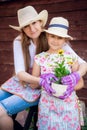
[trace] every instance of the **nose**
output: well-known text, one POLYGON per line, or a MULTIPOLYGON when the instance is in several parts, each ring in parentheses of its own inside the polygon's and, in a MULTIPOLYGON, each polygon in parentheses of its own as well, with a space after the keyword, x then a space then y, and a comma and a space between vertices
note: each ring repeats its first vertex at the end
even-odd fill
POLYGON ((59 38, 58 40, 58 37, 55 37, 55 42, 58 42, 59 38))
POLYGON ((33 33, 35 30, 35 29, 34 25, 31 24, 30 27, 30 29, 33 33))

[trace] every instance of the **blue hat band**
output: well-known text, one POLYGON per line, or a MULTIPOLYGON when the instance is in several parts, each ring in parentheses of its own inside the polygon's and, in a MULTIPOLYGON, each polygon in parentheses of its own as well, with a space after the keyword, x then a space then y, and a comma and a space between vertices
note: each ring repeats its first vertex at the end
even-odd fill
POLYGON ((66 29, 68 29, 68 27, 64 25, 60 24, 50 24, 48 28, 53 27, 58 27, 66 29))

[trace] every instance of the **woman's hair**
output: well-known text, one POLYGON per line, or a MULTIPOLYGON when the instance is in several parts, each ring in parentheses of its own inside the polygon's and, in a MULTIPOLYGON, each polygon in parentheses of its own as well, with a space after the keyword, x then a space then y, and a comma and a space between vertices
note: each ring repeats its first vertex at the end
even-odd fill
MULTIPOLYGON (((24 58, 26 72, 30 72, 29 71, 30 59, 31 61, 30 57, 29 48, 28 50, 30 43, 30 39, 24 32, 23 30, 21 34, 22 40, 21 44, 22 42, 22 47, 24 58)), ((42 32, 39 37, 37 43, 36 50, 36 54, 37 54, 43 51, 47 51, 48 49, 48 45, 46 37, 46 33, 44 32, 42 32)))

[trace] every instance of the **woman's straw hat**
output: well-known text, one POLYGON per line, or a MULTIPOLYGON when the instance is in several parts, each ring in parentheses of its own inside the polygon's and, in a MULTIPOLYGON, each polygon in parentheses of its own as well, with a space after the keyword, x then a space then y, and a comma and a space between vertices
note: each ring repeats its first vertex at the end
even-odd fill
POLYGON ((74 39, 69 35, 68 34, 69 23, 68 20, 62 17, 56 17, 52 18, 52 20, 50 22, 49 27, 48 25, 48 30, 44 30, 45 32, 55 35, 62 37, 72 39, 70 40, 74 39))
POLYGON ((44 10, 39 13, 37 13, 37 12, 34 8, 33 6, 27 6, 23 8, 18 10, 17 12, 18 18, 19 26, 15 26, 9 25, 10 27, 18 31, 21 31, 22 28, 28 25, 33 22, 38 21, 36 20, 40 20, 44 23, 43 24, 44 27, 46 23, 48 18, 48 14, 47 10, 44 10))

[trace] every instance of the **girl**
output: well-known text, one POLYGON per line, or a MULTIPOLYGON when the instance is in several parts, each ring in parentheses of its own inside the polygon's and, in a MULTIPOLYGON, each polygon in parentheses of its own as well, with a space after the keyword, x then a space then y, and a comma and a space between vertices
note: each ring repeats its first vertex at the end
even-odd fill
MULTIPOLYGON (((43 30, 46 32, 49 48, 49 50, 45 52, 43 52, 35 56, 35 61, 32 74, 35 76, 39 76, 42 78, 47 78, 45 77, 49 74, 47 73, 54 73, 54 69, 56 68, 56 63, 61 63, 63 59, 64 61, 64 66, 68 69, 71 74, 72 75, 62 77, 61 79, 61 83, 63 84, 67 84, 68 87, 63 95, 58 97, 53 96, 53 95, 55 92, 49 85, 45 85, 45 83, 42 79, 40 82, 41 87, 42 85, 42 89, 41 96, 39 104, 38 121, 37 126, 38 124, 38 130, 80 130, 80 123, 79 112, 78 101, 75 90, 81 88, 77 85, 76 87, 77 82, 81 83, 82 82, 82 78, 80 81, 80 76, 78 72, 76 72, 78 69, 78 64, 73 64, 73 66, 70 64, 68 63, 73 62, 73 63, 77 62, 78 58, 77 56, 72 53, 68 51, 64 51, 64 56, 62 52, 62 55, 58 54, 59 51, 60 53, 60 49, 64 48, 64 47, 66 43, 69 39, 73 39, 72 37, 68 35, 68 29, 69 25, 68 20, 62 17, 56 17, 52 19, 49 25, 48 30, 43 30), (75 78, 76 77, 74 84, 71 81, 71 79, 75 78)), ((49 76, 48 80, 50 78, 49 76)))

